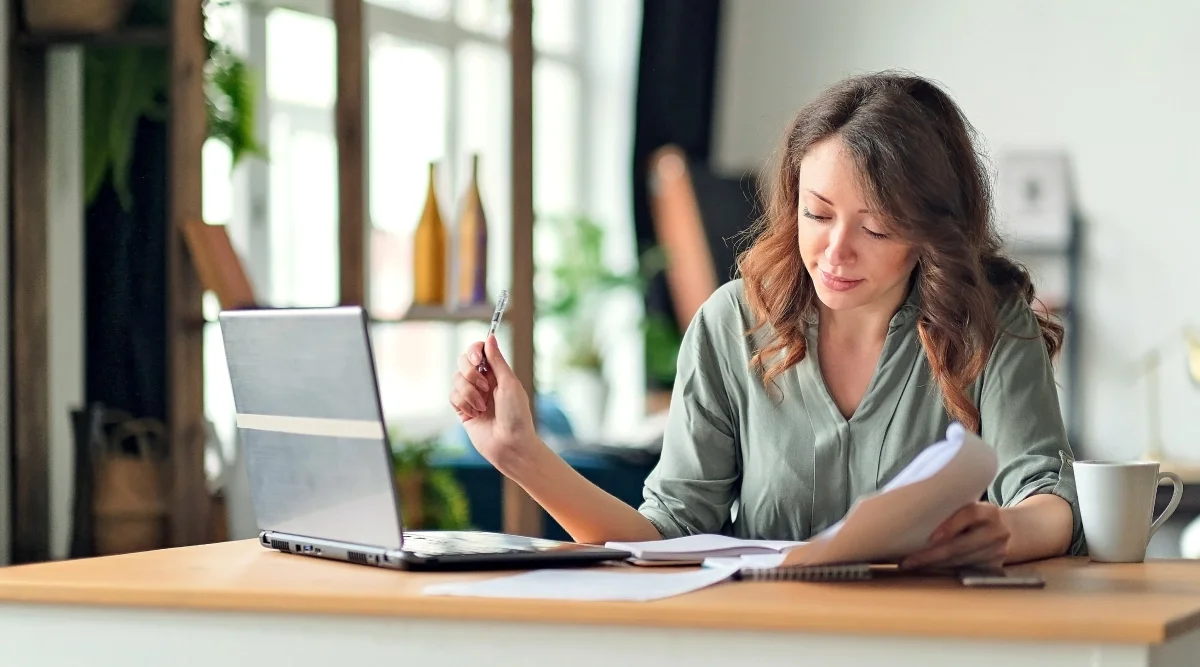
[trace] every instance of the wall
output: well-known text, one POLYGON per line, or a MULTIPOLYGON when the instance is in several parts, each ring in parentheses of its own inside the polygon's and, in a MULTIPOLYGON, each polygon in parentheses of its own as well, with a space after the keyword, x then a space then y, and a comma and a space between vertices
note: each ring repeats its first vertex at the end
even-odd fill
MULTIPOLYGON (((51 50, 47 60, 47 168, 48 280, 49 374, 48 383, 50 546, 51 558, 64 558, 68 554, 74 477, 73 434, 68 411, 82 402, 83 384, 83 336, 82 113, 82 50, 77 47, 51 50)), ((8 264, 9 220, 8 182, 8 118, 7 9, 0 7, 0 91, 0 155, 6 156, 0 162, 0 382, 5 383, 0 404, 0 566, 9 563, 11 556, 11 478, 9 400, 10 392, 8 322, 10 316, 8 264)))
POLYGON ((1165 458, 1200 461, 1200 390, 1186 376, 1181 330, 1184 325, 1200 326, 1200 299, 1193 294, 1200 281, 1200 202, 1190 194, 1200 179, 1198 108, 1200 104, 1200 42, 1194 35, 1200 20, 1200 3, 1178 0, 1151 3, 1041 2, 1034 0, 932 0, 896 2, 861 0, 759 0, 726 3, 715 141, 718 164, 728 170, 755 167, 768 155, 794 111, 823 87, 849 73, 901 67, 942 82, 963 107, 994 156, 1009 149, 1064 149, 1071 159, 1078 201, 1085 219, 1081 346, 1083 399, 1080 445, 1091 456, 1138 457, 1147 441, 1146 386, 1134 373, 1140 357, 1165 342, 1161 384, 1165 458))
POLYGON ((84 386, 84 261, 82 111, 83 83, 82 47, 53 48, 47 57, 47 209, 49 270, 48 283, 49 372, 48 399, 50 436, 49 453, 50 555, 59 560, 68 556, 74 479, 74 449, 70 410, 82 406, 84 386))

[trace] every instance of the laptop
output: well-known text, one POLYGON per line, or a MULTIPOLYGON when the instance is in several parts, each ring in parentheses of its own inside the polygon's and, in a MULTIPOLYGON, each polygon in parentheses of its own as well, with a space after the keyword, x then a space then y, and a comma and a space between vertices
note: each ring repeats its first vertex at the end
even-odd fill
POLYGON ((366 314, 361 307, 334 307, 223 311, 219 318, 252 501, 262 547, 288 553, 393 569, 422 570, 518 569, 590 564, 629 558, 629 552, 568 542, 478 531, 407 531, 403 528, 389 439, 383 416, 366 314))

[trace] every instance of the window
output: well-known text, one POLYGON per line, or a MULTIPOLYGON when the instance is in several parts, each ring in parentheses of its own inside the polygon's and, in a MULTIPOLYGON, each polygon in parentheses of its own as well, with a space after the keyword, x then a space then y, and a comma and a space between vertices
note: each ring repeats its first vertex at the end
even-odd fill
MULTIPOLYGON (((405 312, 411 299, 411 236, 425 203, 430 163, 436 163, 436 190, 446 228, 452 235, 473 156, 479 156, 478 179, 489 228, 489 287, 493 296, 510 281, 510 63, 506 45, 509 0, 368 0, 363 10, 367 60, 368 250, 368 302, 373 315, 387 320, 405 312)), ((240 167, 260 175, 235 181, 230 199, 237 201, 240 186, 245 206, 226 206, 229 218, 245 217, 230 229, 246 239, 240 250, 265 302, 275 306, 330 306, 338 300, 336 143, 333 116, 335 96, 335 33, 328 0, 266 0, 234 9, 242 14, 246 51, 266 88, 258 111, 265 116, 268 162, 240 167)), ((629 244, 614 256, 632 259, 633 247, 628 198, 628 151, 617 147, 632 146, 632 98, 636 34, 603 39, 628 51, 620 93, 614 96, 612 73, 587 53, 587 45, 603 38, 590 34, 599 26, 637 32, 635 23, 611 20, 616 15, 636 15, 637 0, 537 0, 534 15, 534 120, 535 208, 537 216, 584 212, 590 202, 604 202, 599 213, 617 243, 629 244), (594 88, 606 99, 603 113, 588 107, 594 88), (614 123, 596 116, 611 113, 630 116, 614 123)), ((486 330, 486 323, 379 322, 372 331, 386 416, 411 431, 428 430, 453 419, 447 400, 457 354, 486 330)), ((635 391, 613 390, 612 395, 640 397, 640 351, 613 375, 632 379, 635 391)), ((550 363, 539 346, 539 369, 550 363)))
MULTIPOLYGON (((210 293, 205 295, 203 310, 206 321, 202 343, 203 349, 204 399, 206 415, 213 423, 217 436, 226 447, 225 455, 227 461, 234 441, 235 428, 233 420, 234 406, 221 336, 215 320, 219 307, 214 295, 210 293)), ((227 145, 219 141, 209 139, 204 145, 202 151, 202 218, 210 223, 226 225, 236 249, 245 253, 245 239, 238 226, 239 219, 235 212, 235 200, 232 155, 227 145)), ((215 36, 239 51, 244 48, 245 14, 230 7, 218 7, 209 8, 209 29, 215 36)), ((219 471, 214 460, 206 460, 206 470, 211 478, 219 471)))
POLYGON ((269 180, 268 211, 269 267, 256 273, 269 275, 269 288, 262 298, 272 306, 331 306, 338 302, 337 148, 334 131, 335 73, 335 29, 330 19, 287 9, 273 9, 265 15, 266 55, 264 66, 268 105, 262 112, 270 119, 267 140, 269 180))

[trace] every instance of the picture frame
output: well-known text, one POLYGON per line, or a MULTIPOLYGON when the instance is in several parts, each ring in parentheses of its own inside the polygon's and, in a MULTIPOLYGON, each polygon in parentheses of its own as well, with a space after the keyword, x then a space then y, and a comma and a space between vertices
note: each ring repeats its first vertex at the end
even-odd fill
POLYGON ((996 189, 997 221, 1002 234, 1009 243, 1015 246, 1028 246, 1051 249, 1065 249, 1071 241, 1074 199, 1070 181, 1069 161, 1065 151, 1009 151, 1000 157, 996 189))

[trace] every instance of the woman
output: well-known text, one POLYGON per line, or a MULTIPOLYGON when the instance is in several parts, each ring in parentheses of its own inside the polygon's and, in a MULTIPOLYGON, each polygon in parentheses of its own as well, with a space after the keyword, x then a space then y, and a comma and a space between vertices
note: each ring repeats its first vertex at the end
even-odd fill
POLYGON ((806 540, 842 518, 856 498, 879 489, 927 446, 943 438, 948 423, 958 420, 995 448, 1001 466, 985 500, 963 508, 936 530, 926 548, 903 563, 906 567, 992 566, 1083 551, 1083 541, 1067 442, 1050 361, 1062 345, 1063 329, 1032 310, 1033 289, 1027 272, 1003 256, 992 223, 988 178, 972 143, 973 131, 954 102, 934 84, 917 77, 885 73, 848 79, 832 87, 798 113, 788 129, 773 176, 767 212, 739 263, 740 278, 722 286, 700 309, 684 334, 661 460, 646 482, 643 505, 635 510, 586 481, 536 437, 525 394, 492 338, 467 348, 450 397, 474 445, 501 472, 519 484, 578 542, 637 541, 719 532, 747 538, 806 540), (486 357, 493 372, 481 374, 474 369, 486 357))

